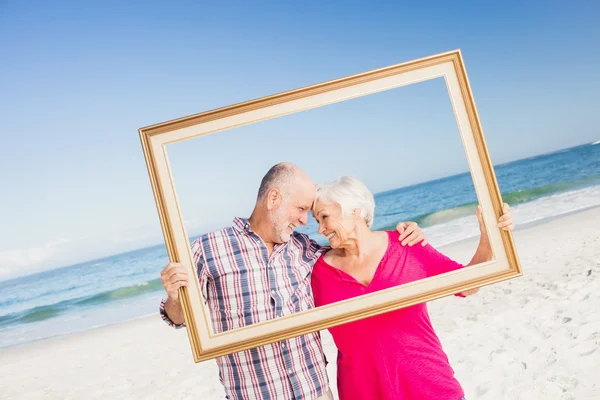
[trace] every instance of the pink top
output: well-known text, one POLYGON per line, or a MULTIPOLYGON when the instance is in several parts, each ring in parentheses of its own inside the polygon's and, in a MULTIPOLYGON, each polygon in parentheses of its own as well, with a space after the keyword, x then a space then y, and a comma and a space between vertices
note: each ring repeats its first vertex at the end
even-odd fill
MULTIPOLYGON (((459 400, 464 394, 430 321, 425 303, 409 307, 335 327, 329 329, 338 349, 338 389, 340 400, 371 399, 420 399, 459 400)), ((388 248, 379 265, 370 284, 365 286, 343 271, 328 264, 321 255, 312 272, 312 286, 316 307, 374 292, 428 277, 458 269, 463 267, 437 251, 429 245, 402 246, 398 240, 399 232, 388 232, 389 240, 388 248)))

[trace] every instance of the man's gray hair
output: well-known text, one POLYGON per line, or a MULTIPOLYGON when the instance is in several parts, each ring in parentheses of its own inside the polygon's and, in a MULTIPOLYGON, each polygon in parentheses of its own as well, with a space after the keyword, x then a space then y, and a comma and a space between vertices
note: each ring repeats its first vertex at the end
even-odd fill
POLYGON ((258 192, 257 201, 262 201, 272 188, 276 188, 283 192, 285 191, 285 186, 291 181, 294 176, 294 171, 295 167, 289 163, 283 162, 275 165, 269 169, 269 170, 263 178, 258 192))
POLYGON ((349 176, 344 176, 331 183, 317 185, 315 199, 315 205, 318 199, 327 204, 337 203, 340 206, 343 214, 350 214, 356 209, 360 209, 360 215, 366 222, 370 229, 373 223, 374 215, 375 203, 373 195, 366 185, 356 178, 349 176))

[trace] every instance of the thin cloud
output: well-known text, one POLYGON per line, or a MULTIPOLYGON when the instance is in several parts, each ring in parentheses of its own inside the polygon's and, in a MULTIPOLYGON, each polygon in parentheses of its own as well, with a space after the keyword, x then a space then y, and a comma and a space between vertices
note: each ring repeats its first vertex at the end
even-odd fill
POLYGON ((27 249, 17 249, 0 251, 0 278, 5 278, 14 275, 25 275, 35 271, 45 264, 49 263, 58 256, 66 253, 67 245, 72 242, 70 239, 62 238, 47 243, 41 246, 27 249))

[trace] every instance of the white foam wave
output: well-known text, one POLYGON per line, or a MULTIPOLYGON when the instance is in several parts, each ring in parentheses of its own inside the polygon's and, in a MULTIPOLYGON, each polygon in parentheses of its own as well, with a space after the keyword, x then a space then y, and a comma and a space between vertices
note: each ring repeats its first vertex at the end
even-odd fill
MULTIPOLYGON (((580 210, 596 206, 600 206, 600 186, 594 186, 567 192, 559 193, 515 206, 511 206, 512 213, 517 226, 552 218, 580 210)), ((463 217, 444 223, 425 228, 423 230, 429 241, 436 247, 441 246, 459 241, 479 235, 479 229, 476 217, 472 216, 463 217)))

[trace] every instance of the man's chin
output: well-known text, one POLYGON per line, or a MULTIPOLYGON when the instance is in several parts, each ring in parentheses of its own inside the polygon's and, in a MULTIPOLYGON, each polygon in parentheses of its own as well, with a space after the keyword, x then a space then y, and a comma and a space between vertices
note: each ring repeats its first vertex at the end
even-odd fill
POLYGON ((281 234, 280 233, 279 239, 280 239, 282 243, 288 243, 291 238, 292 232, 288 233, 286 232, 281 234))

